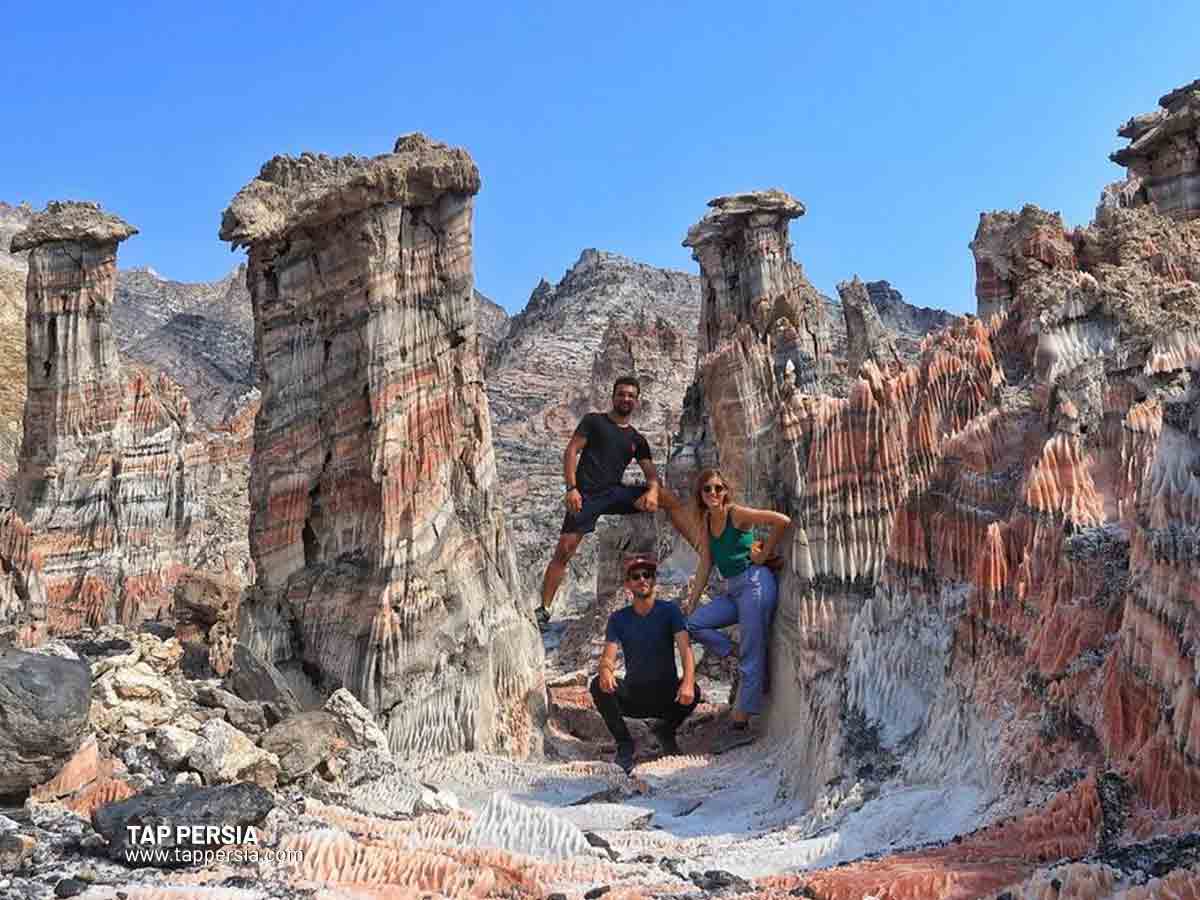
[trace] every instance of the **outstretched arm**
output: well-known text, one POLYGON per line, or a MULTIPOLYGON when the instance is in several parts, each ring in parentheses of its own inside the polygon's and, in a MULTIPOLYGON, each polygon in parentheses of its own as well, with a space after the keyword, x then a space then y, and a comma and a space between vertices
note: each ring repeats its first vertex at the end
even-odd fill
POLYGON ((699 598, 707 586, 712 566, 711 556, 707 541, 703 541, 700 550, 700 559, 696 573, 692 580, 690 591, 683 605, 683 612, 688 615, 694 610, 699 598))
POLYGON ((646 512, 653 512, 657 510, 659 497, 659 480, 656 468, 652 459, 646 458, 637 460, 639 466, 642 470, 647 482, 647 490, 635 503, 636 507, 646 512))
POLYGON ((758 554, 760 558, 751 560, 760 564, 773 555, 776 547, 784 533, 791 524, 791 519, 786 515, 775 511, 735 505, 731 510, 734 526, 742 530, 747 530, 758 525, 771 527, 770 533, 758 554))

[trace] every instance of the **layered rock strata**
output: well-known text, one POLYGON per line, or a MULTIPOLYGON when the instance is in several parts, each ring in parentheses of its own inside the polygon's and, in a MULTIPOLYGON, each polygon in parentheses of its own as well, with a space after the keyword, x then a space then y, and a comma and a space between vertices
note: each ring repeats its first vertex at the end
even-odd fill
MULTIPOLYGON (((700 285, 694 276, 644 265, 612 253, 588 249, 555 286, 543 280, 533 291, 526 307, 510 320, 507 334, 490 357, 486 373, 488 399, 494 420, 497 463, 525 590, 532 604, 563 519, 562 453, 577 423, 585 412, 609 410, 614 379, 631 373, 642 381, 641 401, 633 423, 646 436, 660 470, 668 458, 682 400, 695 364, 700 285)), ((627 521, 601 520, 596 538, 587 540, 572 562, 569 577, 562 590, 566 607, 591 605, 595 598, 597 548, 602 540, 618 545, 628 542, 627 521)), ((632 463, 626 480, 641 481, 641 471, 632 463)))
POLYGON ((1158 111, 1133 117, 1118 130, 1118 135, 1130 141, 1129 145, 1113 153, 1110 159, 1128 169, 1127 182, 1110 202, 1131 206, 1151 205, 1165 215, 1183 221, 1200 217, 1200 79, 1174 90, 1160 98, 1158 111))
POLYGON ((31 646, 40 642, 48 636, 45 589, 43 584, 41 558, 34 549, 33 535, 28 525, 12 509, 0 511, 0 646, 31 646))
POLYGON ((184 389, 198 423, 214 429, 235 413, 244 396, 254 389, 256 380, 253 371, 253 323, 243 264, 215 282, 184 283, 166 279, 148 268, 119 271, 111 324, 121 356, 163 372, 184 389))
POLYGON ((381 720, 394 753, 417 756, 474 748, 524 755, 540 749, 538 718, 545 706, 540 645, 528 611, 518 608, 518 577, 498 490, 488 410, 483 390, 472 288, 472 197, 479 188, 479 173, 467 153, 411 134, 398 140, 392 153, 373 158, 276 157, 236 196, 222 218, 221 239, 249 247, 248 283, 253 305, 261 391, 251 475, 250 547, 258 575, 254 593, 241 612, 241 635, 262 657, 308 671, 324 691, 346 686, 381 720))
POLYGON ((205 493, 210 484, 227 483, 227 470, 213 457, 215 449, 193 432, 188 401, 179 387, 158 373, 121 365, 111 327, 117 244, 135 232, 132 226, 88 203, 52 203, 11 240, 13 251, 29 251, 26 296, 26 395, 23 442, 15 497, 16 511, 29 527, 32 552, 41 559, 46 623, 52 633, 113 621, 131 624, 147 619, 169 617, 173 586, 181 573, 198 561, 223 567, 237 557, 236 549, 228 559, 222 551, 237 543, 237 532, 211 535, 205 493))
MULTIPOLYGON (((740 405, 745 419, 775 399, 769 448, 722 440, 715 420, 737 418, 701 391, 701 418, 713 423, 721 465, 754 469, 779 460, 765 481, 785 488, 782 504, 796 522, 775 636, 777 677, 770 727, 790 742, 798 763, 792 789, 815 799, 826 781, 840 777, 866 744, 876 747, 905 784, 967 780, 1015 810, 1036 806, 1047 783, 1079 769, 1114 767, 1103 783, 1129 793, 1127 819, 1104 793, 1062 798, 1063 815, 1083 820, 1079 842, 1058 852, 1082 857, 1123 838, 1159 833, 1164 816, 1183 828, 1195 821, 1193 752, 1188 743, 1192 686, 1185 608, 1175 597, 1189 578, 1187 482, 1172 474, 1190 458, 1196 342, 1199 232, 1150 208, 1104 208, 1092 226, 1068 233, 1059 217, 1031 208, 983 216, 974 241, 980 316, 928 338, 916 366, 870 357, 848 320, 849 373, 862 376, 844 398, 805 390, 803 372, 767 378, 771 349, 743 339, 733 327, 722 352, 742 361, 729 380, 759 385, 740 405)), ((1032 812, 967 854, 931 855, 817 881, 833 896, 883 892, 919 896, 952 871, 961 884, 993 889, 1029 874, 1045 856, 1030 851, 1032 812)), ((863 291, 852 282, 843 293, 844 307, 864 308, 863 291)), ((857 331, 879 332, 867 321, 857 331)))
POLYGON ((475 289, 474 294, 476 308, 477 330, 480 359, 487 361, 507 334, 510 320, 505 310, 488 297, 475 289))
MULTIPOLYGON (((1107 853, 1121 843, 1194 828, 1200 820, 1190 588, 1196 581, 1193 463, 1200 453, 1195 377, 1200 370, 1200 225, 1168 201, 1166 208, 1104 206, 1091 226, 1068 232, 1060 217, 1035 208, 983 215, 973 243, 980 314, 929 337, 915 366, 865 360, 846 397, 805 391, 803 374, 786 372, 775 391, 745 392, 743 420, 761 421, 764 397, 775 399, 764 447, 716 439, 722 465, 742 470, 777 460, 766 482, 783 488, 779 503, 794 521, 774 633, 770 730, 787 743, 795 763, 788 790, 814 801, 837 778, 881 770, 901 785, 952 784, 1001 804, 1008 816, 955 847, 854 866, 812 881, 822 895, 971 896, 1028 879, 1044 861, 1107 853)), ((741 337, 756 326, 751 320, 731 329, 722 352, 743 360, 742 381, 767 386, 771 352, 741 337)), ((708 419, 737 418, 704 394, 708 419)))
MULTIPOLYGON (((258 400, 251 373, 253 328, 244 267, 215 282, 182 283, 167 280, 149 269, 117 270, 110 325, 124 374, 139 366, 151 384, 164 374, 186 395, 193 417, 193 429, 211 445, 209 453, 217 467, 217 475, 211 480, 210 515, 204 518, 220 522, 203 541, 211 547, 220 545, 220 555, 236 559, 235 565, 242 569, 249 558, 244 529, 248 514, 246 486, 253 420, 245 411, 258 400), (221 472, 226 462, 233 470, 221 472)), ((0 505, 11 505, 25 405, 25 288, 29 278, 29 250, 11 251, 11 238, 28 227, 35 213, 27 206, 0 205, 0 373, 4 377, 0 392, 0 505)))
MULTIPOLYGON (((690 228, 683 243, 700 263, 702 303, 695 401, 703 403, 717 456, 734 489, 749 503, 762 504, 772 492, 775 385, 787 373, 802 386, 815 390, 832 371, 824 300, 792 258, 787 223, 805 214, 805 206, 781 190, 771 190, 718 197, 708 202, 712 210, 690 228)), ((673 467, 672 478, 681 488, 692 475, 679 463, 673 467)), ((689 455, 698 458, 705 454, 697 449, 689 455)))

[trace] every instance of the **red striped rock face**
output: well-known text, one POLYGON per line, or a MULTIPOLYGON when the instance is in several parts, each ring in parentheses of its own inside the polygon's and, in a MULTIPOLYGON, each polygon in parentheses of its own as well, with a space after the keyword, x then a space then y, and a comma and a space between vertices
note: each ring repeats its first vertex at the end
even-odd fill
POLYGON ((262 383, 251 477, 250 546, 258 578, 255 595, 242 614, 252 647, 273 660, 301 662, 323 688, 347 686, 382 720, 394 751, 407 755, 441 754, 461 749, 494 749, 522 755, 541 746, 533 717, 544 705, 538 634, 517 595, 514 560, 497 495, 490 423, 482 387, 472 296, 471 202, 479 176, 467 153, 413 135, 398 142, 395 153, 374 159, 276 158, 235 198, 223 221, 222 238, 250 246, 249 278, 262 383))
POLYGON ((788 370, 794 382, 808 389, 818 389, 822 376, 830 374, 829 327, 822 298, 790 256, 788 221, 804 214, 804 205, 780 190, 718 197, 708 204, 714 209, 690 229, 683 245, 690 247, 701 268, 702 302, 697 380, 723 471, 745 499, 760 503, 770 492, 774 440, 770 435, 776 410, 776 384, 788 370))
POLYGON ((136 230, 90 204, 52 203, 12 239, 13 250, 29 250, 26 295, 27 396, 24 414, 25 430, 18 475, 16 509, 29 528, 31 552, 41 561, 44 598, 28 597, 25 618, 44 623, 50 633, 65 633, 111 621, 130 625, 169 615, 174 582, 192 565, 225 565, 212 554, 214 546, 237 542, 236 534, 208 535, 206 497, 210 484, 229 482, 229 460, 209 453, 206 439, 193 434, 188 399, 166 376, 120 363, 111 325, 117 245, 136 230))
MULTIPOLYGON (((1103 208, 1094 225, 1068 233, 1060 218, 1030 206, 1019 213, 984 214, 974 240, 981 314, 929 336, 915 366, 865 364, 844 398, 816 391, 800 371, 779 373, 775 334, 761 330, 750 308, 724 322, 720 291, 706 292, 702 321, 722 323, 702 362, 704 403, 724 470, 756 472, 783 494, 794 523, 774 630, 769 727, 797 752, 789 787, 801 798, 817 799, 828 781, 854 773, 881 751, 902 782, 976 785, 1016 816, 954 847, 846 867, 809 880, 820 896, 975 896, 1030 877, 1049 860, 1107 852, 1121 840, 1193 828, 1200 809, 1200 696, 1195 668, 1200 450, 1200 223, 1142 208, 1103 208), (1047 807, 1048 786, 1090 771, 1094 774, 1047 807)), ((715 274, 732 271, 728 259, 697 255, 715 274)))

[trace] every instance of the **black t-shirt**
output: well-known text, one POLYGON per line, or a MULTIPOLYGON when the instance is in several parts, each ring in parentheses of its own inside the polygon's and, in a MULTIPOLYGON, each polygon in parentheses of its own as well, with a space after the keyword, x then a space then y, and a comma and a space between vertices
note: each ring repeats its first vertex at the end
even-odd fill
POLYGON ((611 614, 607 622, 606 641, 620 643, 624 656, 626 672, 625 680, 628 685, 679 684, 675 660, 675 635, 687 629, 686 620, 678 606, 674 602, 658 600, 646 616, 638 615, 631 604, 611 614))
POLYGON ((621 484, 623 474, 631 459, 651 459, 650 448, 644 436, 631 426, 624 427, 617 425, 604 413, 589 413, 583 417, 575 431, 575 435, 585 437, 587 442, 581 453, 576 471, 576 482, 582 494, 595 493, 621 484))

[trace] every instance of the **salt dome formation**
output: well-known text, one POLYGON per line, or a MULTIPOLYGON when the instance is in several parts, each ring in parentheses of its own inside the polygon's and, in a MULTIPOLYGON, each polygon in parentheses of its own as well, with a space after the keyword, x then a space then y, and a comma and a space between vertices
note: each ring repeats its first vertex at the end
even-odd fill
MULTIPOLYGON (((1029 896, 1036 896, 1038 861, 1101 854, 1148 836, 1195 830, 1200 812, 1200 688, 1196 668, 1200 568, 1200 213, 1194 201, 1200 82, 1163 97, 1164 112, 1136 119, 1120 131, 1135 143, 1114 157, 1132 167, 1131 179, 1108 190, 1091 226, 1070 230, 1059 216, 1036 208, 983 214, 973 241, 980 313, 926 338, 918 362, 905 366, 893 353, 855 354, 859 369, 846 394, 822 391, 822 327, 794 274, 777 223, 803 210, 772 193, 724 198, 687 236, 701 264, 704 295, 699 423, 680 455, 684 466, 714 443, 722 465, 749 498, 779 502, 794 520, 772 649, 771 732, 792 747, 790 789, 810 800, 855 769, 864 752, 906 784, 969 784, 1012 816, 942 849, 832 870, 809 881, 821 896, 975 896, 1030 877, 1029 896)), ((1082 865, 1074 884, 1116 881, 1082 865)))
POLYGON ((324 692, 346 686, 378 717, 396 754, 419 757, 470 749, 522 756, 539 751, 545 696, 541 646, 530 613, 519 605, 517 568, 496 492, 495 464, 476 333, 471 237, 472 199, 481 183, 470 155, 415 134, 399 138, 392 153, 373 158, 274 157, 223 213, 220 237, 249 251, 248 273, 262 398, 251 468, 250 544, 258 581, 242 609, 242 639, 258 654, 282 666, 298 662, 324 692))
MULTIPOLYGON (((231 579, 245 539, 223 514, 218 498, 239 488, 237 470, 249 451, 232 424, 209 432, 195 427, 188 398, 170 378, 119 358, 112 322, 118 244, 138 232, 123 220, 90 203, 52 202, 12 237, 13 252, 29 251, 26 284, 24 433, 18 460, 14 509, 0 514, 0 625, 16 629, 16 644, 34 644, 49 634, 72 633, 112 621, 128 625, 172 616, 175 586, 198 574, 231 579)), ((220 667, 228 645, 214 649, 214 662, 220 667)))

